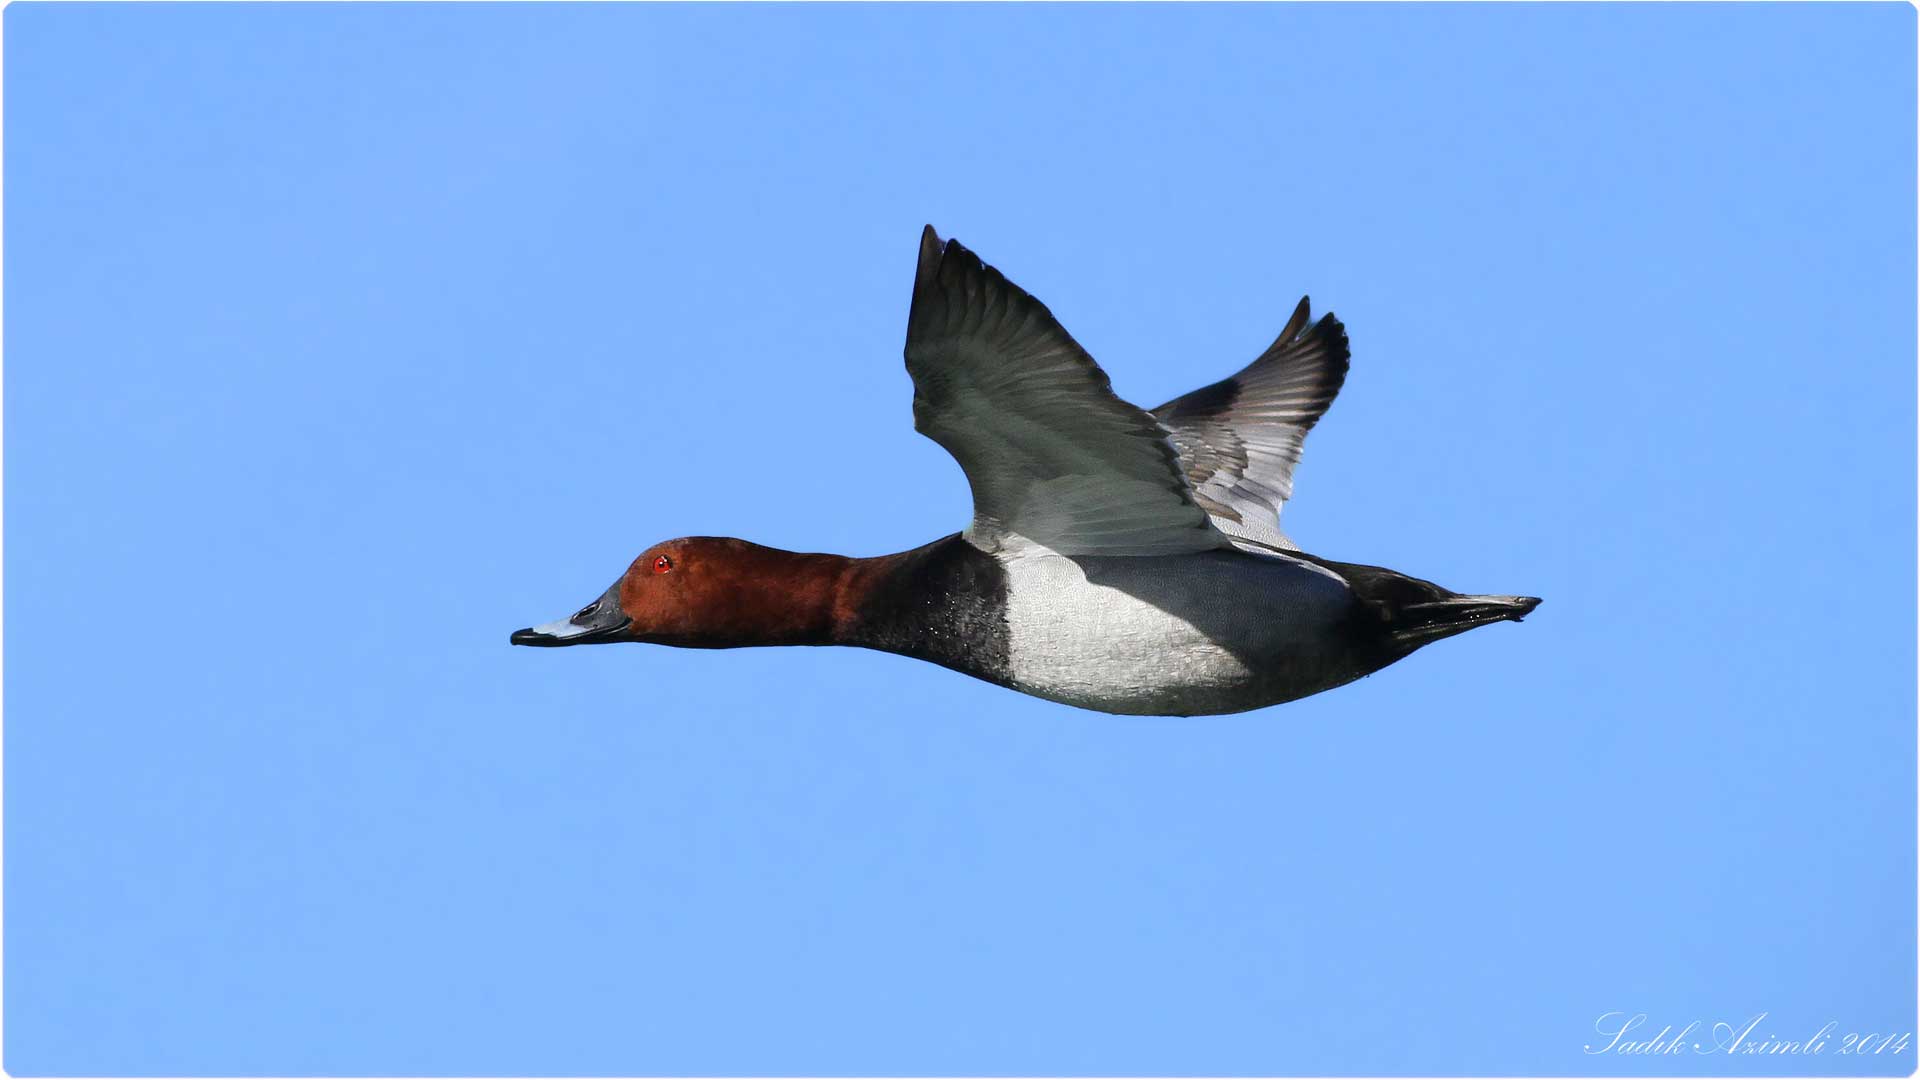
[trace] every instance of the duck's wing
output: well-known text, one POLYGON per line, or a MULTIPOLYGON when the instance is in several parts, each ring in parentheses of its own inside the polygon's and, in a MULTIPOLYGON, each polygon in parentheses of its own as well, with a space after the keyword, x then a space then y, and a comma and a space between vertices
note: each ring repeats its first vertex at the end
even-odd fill
POLYGON ((1304 296, 1280 336, 1262 355, 1237 374, 1163 404, 1153 411, 1178 451, 1195 499, 1211 516, 1216 527, 1231 536, 1264 545, 1296 549, 1278 525, 1281 506, 1292 494, 1292 478, 1306 435, 1331 404, 1343 383, 1349 367, 1349 344, 1343 325, 1330 313, 1310 325, 1310 301, 1304 296))
POLYGON ((956 241, 942 242, 930 226, 923 232, 905 347, 906 364, 915 384, 915 427, 949 451, 966 473, 974 498, 974 518, 964 536, 984 551, 1019 550, 1035 546, 1062 554, 1170 554, 1230 547, 1231 543, 1194 499, 1168 434, 1150 414, 1113 394, 1108 377, 1039 302, 956 241))

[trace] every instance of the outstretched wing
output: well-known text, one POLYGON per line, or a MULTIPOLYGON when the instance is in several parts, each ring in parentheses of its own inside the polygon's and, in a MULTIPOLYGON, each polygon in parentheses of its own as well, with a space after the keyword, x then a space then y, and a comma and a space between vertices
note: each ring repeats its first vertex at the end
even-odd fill
POLYGON ((974 498, 974 517, 965 538, 988 552, 1034 546, 1063 554, 1165 554, 1230 547, 1194 498, 1166 432, 1149 413, 1120 399, 1111 390, 1109 378, 1040 303, 956 241, 942 243, 930 226, 923 232, 905 349, 907 368, 915 383, 915 427, 949 451, 966 473, 974 498))
POLYGON ((1260 357, 1234 376, 1179 397, 1152 411, 1168 431, 1197 502, 1209 513, 1218 528, 1233 537, 1294 550, 1295 546, 1278 527, 1281 506, 1292 494, 1292 478, 1306 435, 1331 404, 1343 384, 1349 365, 1349 346, 1343 325, 1330 312, 1309 327, 1310 301, 1304 296, 1280 336, 1260 357))

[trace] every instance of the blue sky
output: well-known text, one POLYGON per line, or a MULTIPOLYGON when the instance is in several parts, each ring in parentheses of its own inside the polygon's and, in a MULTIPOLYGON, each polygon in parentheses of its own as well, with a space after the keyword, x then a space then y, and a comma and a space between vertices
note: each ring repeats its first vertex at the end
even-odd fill
POLYGON ((1901 1074, 1916 1055, 1840 1056, 1843 1035, 1915 1028, 1915 12, 1905 5, 1012 7, 14 6, 5 16, 5 1068, 13 1074, 1142 1073, 1901 1074), (912 428, 900 347, 919 227, 960 237, 1046 301, 1132 400, 1150 405, 1229 373, 1263 348, 1304 292, 1350 326, 1353 375, 1306 449, 1287 523, 1306 549, 1475 590, 1544 596, 1536 616, 1441 643, 1353 687, 1250 715, 1191 720, 1109 717, 1025 698, 918 662, 850 650, 509 649, 507 632, 585 604, 651 541, 700 533, 865 556, 910 547, 963 526, 969 501, 959 468, 912 428), (1596 1019, 1616 1010, 1795 1039, 1837 1024, 1823 1054, 1786 1059, 1592 1057, 1596 1019))

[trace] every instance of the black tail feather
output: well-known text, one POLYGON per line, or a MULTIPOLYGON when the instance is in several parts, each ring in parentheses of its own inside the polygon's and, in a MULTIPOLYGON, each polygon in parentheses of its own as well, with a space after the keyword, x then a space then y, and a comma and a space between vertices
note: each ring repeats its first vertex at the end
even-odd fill
POLYGON ((1426 644, 1494 621, 1519 621, 1542 602, 1536 597, 1502 595, 1461 595, 1434 583, 1377 566, 1340 562, 1302 552, 1288 552, 1289 557, 1308 560, 1337 572, 1352 588, 1363 613, 1355 623, 1359 630, 1401 656, 1426 644))
POLYGON ((1456 595, 1446 598, 1398 606, 1393 613, 1389 634, 1398 643, 1415 647, 1497 621, 1520 621, 1542 602, 1539 598, 1522 596, 1456 595))

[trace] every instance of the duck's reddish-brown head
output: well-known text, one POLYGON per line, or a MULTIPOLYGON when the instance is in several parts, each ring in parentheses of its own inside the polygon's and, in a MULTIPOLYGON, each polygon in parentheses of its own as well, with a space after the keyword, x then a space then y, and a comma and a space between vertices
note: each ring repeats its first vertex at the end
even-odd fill
POLYGON ((510 641, 517 645, 552 646, 628 641, 702 648, 784 644, 816 644, 831 641, 836 618, 836 598, 848 559, 841 556, 793 553, 725 537, 689 537, 664 542, 644 551, 603 595, 568 618, 513 632, 510 641))

